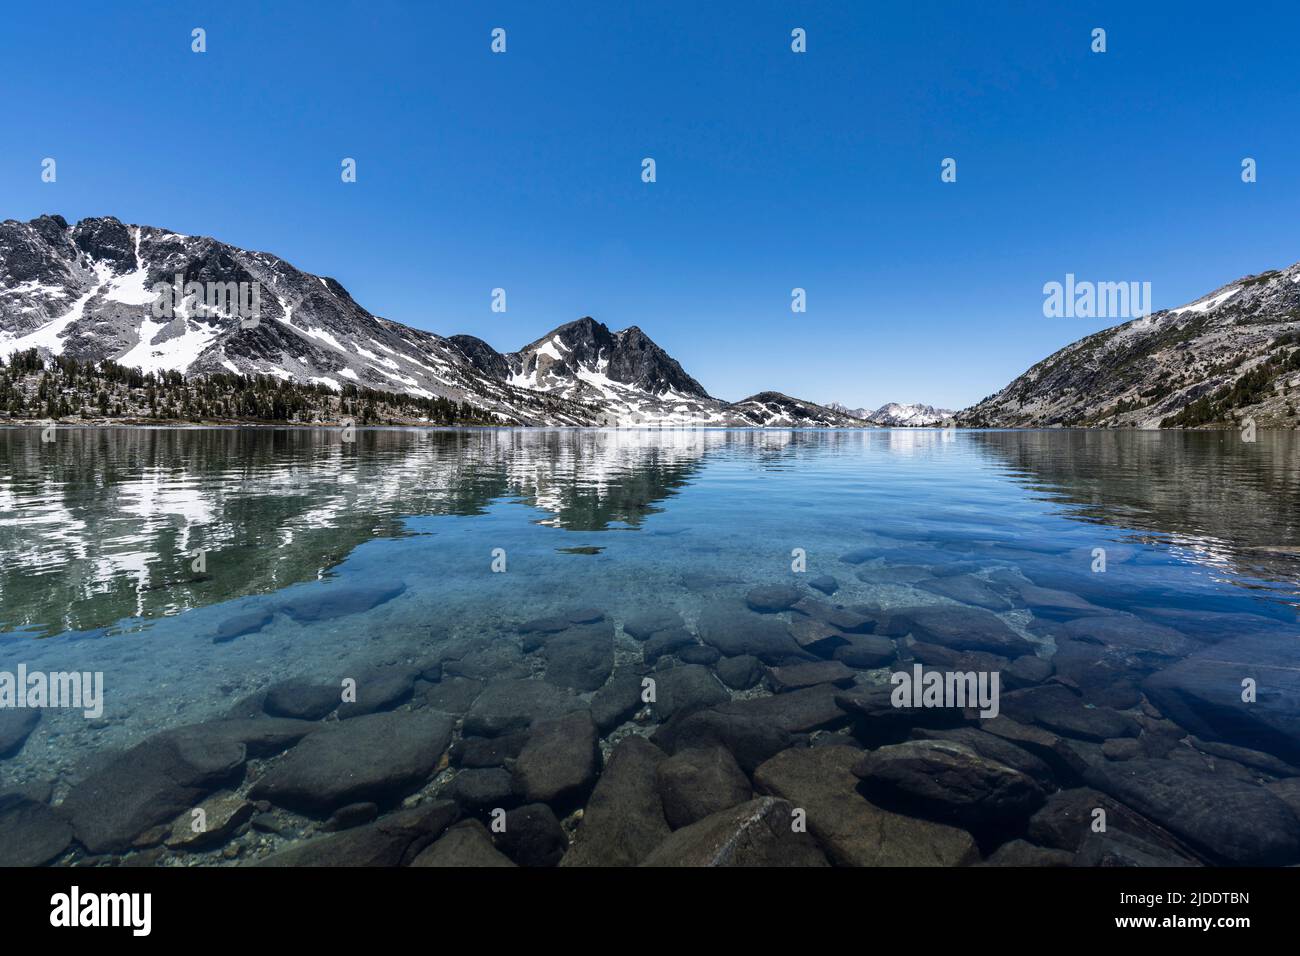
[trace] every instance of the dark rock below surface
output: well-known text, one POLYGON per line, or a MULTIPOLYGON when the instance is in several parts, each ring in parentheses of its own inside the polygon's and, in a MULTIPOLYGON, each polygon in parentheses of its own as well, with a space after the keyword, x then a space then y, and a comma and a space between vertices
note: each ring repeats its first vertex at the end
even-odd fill
POLYGON ((21 749, 27 738, 41 720, 42 710, 30 708, 2 708, 0 712, 0 759, 13 756, 21 749))
POLYGON ((751 655, 770 665, 778 665, 790 660, 811 660, 813 656, 802 650, 789 633, 787 626, 783 621, 770 615, 760 615, 738 606, 715 606, 710 607, 701 615, 698 626, 701 639, 728 657, 751 655))
POLYGON ((507 811, 505 818, 505 831, 494 835, 496 846, 519 866, 530 867, 552 867, 558 864, 568 848, 569 841, 559 821, 549 807, 540 803, 533 803, 507 811))
POLYGON ((429 777, 450 741, 453 723, 447 715, 432 711, 364 715, 315 732, 279 761, 273 764, 250 790, 250 799, 266 799, 277 805, 311 814, 324 814, 349 803, 371 801, 383 805, 409 792, 429 777))
POLYGON ((760 613, 773 613, 789 609, 801 599, 802 595, 798 589, 788 585, 769 585, 753 588, 746 594, 746 604, 750 609, 760 613))
POLYGON ((741 655, 733 657, 723 657, 714 666, 715 671, 724 684, 734 689, 743 690, 751 688, 762 679, 764 671, 758 658, 751 655, 741 655))
POLYGON ((356 685, 355 701, 341 702, 338 707, 338 715, 341 720, 392 709, 409 698, 413 690, 415 673, 407 668, 385 667, 362 672, 355 677, 356 685))
POLYGON ((524 801, 546 803, 559 808, 566 808, 581 801, 595 783, 599 769, 598 733, 589 713, 583 711, 537 722, 531 727, 528 740, 514 764, 515 789, 524 801))
POLYGON ((1138 726, 1132 717, 1106 707, 1091 707, 1068 688, 1059 684, 1049 684, 1001 695, 1001 709, 1008 717, 1025 722, 1035 723, 1057 733, 1084 740, 1100 742, 1110 738, 1137 737, 1138 726))
POLYGON ((656 769, 666 757, 662 751, 644 738, 629 735, 616 745, 586 807, 572 847, 561 862, 560 866, 632 866, 638 864, 669 835, 670 831, 655 784, 656 769))
POLYGON ((475 814, 500 808, 509 808, 517 802, 511 772, 499 767, 460 770, 441 795, 454 800, 465 814, 475 814))
POLYGON ((609 625, 596 624, 576 627, 550 640, 544 648, 547 661, 545 677, 548 682, 581 692, 593 691, 605 684, 614 668, 613 633, 609 625))
POLYGON ((921 740, 886 746, 865 755, 852 769, 861 780, 860 790, 868 799, 884 801, 884 806, 913 809, 932 818, 981 831, 1021 823, 1043 804, 1046 795, 1032 778, 1012 768, 984 757, 966 745, 944 740, 921 740))
POLYGON ((251 865, 278 867, 301 866, 324 867, 389 867, 408 864, 457 818, 457 807, 452 801, 438 800, 388 814, 367 825, 311 839, 273 854, 251 865))
POLYGON ((687 713, 729 701, 730 695, 718 682, 709 668, 699 665, 684 665, 659 671, 650 676, 655 682, 655 700, 651 707, 658 720, 665 721, 679 713, 687 713))
POLYGON ((976 862, 980 858, 973 837, 962 829, 884 810, 863 798, 857 791, 858 779, 851 770, 863 753, 854 747, 828 746, 809 749, 793 748, 784 751, 760 766, 753 777, 758 790, 784 799, 807 812, 807 825, 832 861, 843 866, 955 866, 976 862))
POLYGON ((207 795, 241 778, 247 755, 267 756, 284 749, 319 729, 314 723, 276 718, 261 718, 245 720, 222 720, 184 727, 158 734, 107 761, 73 786, 60 808, 71 821, 78 840, 93 854, 126 850, 137 836, 154 826, 172 821, 183 811, 191 809, 207 795))
POLYGON ((319 720, 333 711, 341 702, 341 687, 318 684, 299 679, 293 679, 271 686, 265 696, 263 706, 267 715, 306 720, 319 720))
POLYGON ((674 832, 649 855, 642 865, 706 867, 721 866, 828 866, 826 858, 812 834, 795 832, 792 825, 795 818, 793 806, 786 801, 771 797, 762 797, 718 813, 674 832))
POLYGON ((663 813, 670 827, 678 829, 696 822, 717 812, 750 800, 752 796, 751 784, 730 752, 721 746, 686 749, 658 763, 655 782, 663 805, 663 813))
POLYGON ((491 737, 526 729, 535 721, 557 717, 563 714, 585 709, 585 705, 572 691, 541 680, 522 679, 494 681, 486 685, 474 701, 465 717, 463 731, 467 735, 491 737))
POLYGON ((641 707, 642 675, 633 671, 622 670, 615 672, 607 684, 595 692, 591 702, 591 714, 601 734, 606 734, 631 717, 641 707))
POLYGON ((1147 678, 1142 688, 1164 714, 1197 735, 1208 740, 1220 740, 1272 754, 1294 765, 1300 765, 1300 642, 1294 633, 1281 637, 1259 634, 1229 637, 1147 678), (1242 700, 1244 679, 1255 680, 1256 700, 1248 703, 1242 700))
POLYGON ((465 820, 452 826, 430 846, 419 854, 410 865, 416 867, 471 868, 500 867, 513 867, 517 865, 496 848, 487 829, 478 820, 465 820))
POLYGON ((899 609, 891 612, 891 629, 907 629, 918 640, 937 644, 957 650, 983 651, 1011 658, 1033 653, 1035 646, 1017 634, 999 617, 987 610, 976 608, 942 605, 899 609))
POLYGON ((1235 866, 1300 864, 1300 821, 1286 804, 1265 787, 1170 760, 1133 760, 1092 766, 1087 782, 1131 807, 1212 858, 1235 866))
POLYGON ((21 867, 42 866, 60 856, 71 844, 74 830, 63 813, 20 793, 9 792, 0 795, 0 867, 21 867))

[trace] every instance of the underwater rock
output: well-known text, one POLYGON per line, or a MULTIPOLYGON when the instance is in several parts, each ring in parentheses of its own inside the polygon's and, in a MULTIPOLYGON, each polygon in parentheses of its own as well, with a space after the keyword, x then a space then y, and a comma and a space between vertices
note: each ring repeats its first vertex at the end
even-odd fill
POLYGON ((756 614, 738 606, 712 605, 701 614, 698 626, 701 639, 727 656, 753 655, 768 664, 780 664, 790 660, 807 660, 815 658, 800 647, 789 634, 786 624, 779 619, 756 614))
POLYGON ((682 649, 697 645, 696 637, 683 627, 677 627, 655 632, 643 643, 643 660, 648 665, 654 665, 661 657, 673 654, 682 649))
POLYGON ((798 589, 788 585, 768 585, 753 588, 746 595, 746 604, 751 610, 761 613, 773 613, 786 610, 798 603, 802 596, 798 589))
POLYGON ((908 628, 916 640, 934 643, 956 650, 984 651, 1010 658, 1033 653, 1034 648, 1031 643, 1017 634, 992 612, 977 608, 935 605, 894 610, 890 616, 890 629, 908 628))
POLYGON ((635 639, 643 641, 649 639, 655 632, 681 627, 683 623, 680 614, 673 610, 665 608, 634 611, 623 623, 624 632, 635 639))
POLYGON ((36 708, 0 708, 0 760, 16 755, 20 751, 26 740, 40 722, 43 712, 36 708))
POLYGON ((835 649, 848 643, 850 637, 828 623, 801 615, 793 615, 788 627, 790 635, 803 650, 823 658, 831 655, 835 649))
POLYGON ((571 848, 560 863, 561 867, 580 866, 633 866, 639 863, 669 835, 670 831, 655 784, 655 768, 665 760, 665 754, 650 742, 639 736, 628 736, 615 746, 586 807, 571 848))
POLYGON ((681 649, 674 655, 684 664, 692 664, 710 666, 718 662, 722 656, 718 649, 702 644, 695 643, 681 649))
POLYGON ((424 695, 426 705, 431 709, 458 716, 464 714, 471 709, 484 687, 484 681, 455 677, 443 680, 426 689, 424 695))
POLYGON ((721 713, 748 716, 767 723, 788 733, 806 733, 816 730, 834 730, 849 723, 849 714, 837 704, 835 698, 841 691, 831 684, 820 684, 771 696, 732 701, 715 708, 721 713))
POLYGON ((72 843, 73 829, 64 813, 23 793, 10 791, 0 795, 0 867, 26 867, 41 866, 59 857, 72 843))
POLYGON ((860 749, 842 746, 826 746, 807 749, 795 747, 784 751, 762 764, 755 772, 754 781, 757 791, 783 798, 806 812, 808 826, 834 864, 846 866, 958 866, 978 861, 979 855, 972 835, 960 828, 887 811, 864 799, 857 790, 859 780, 851 770, 863 755, 860 749))
POLYGON ((592 625, 572 629, 550 640, 545 647, 546 664, 545 681, 581 692, 593 691, 604 685, 612 672, 614 664, 613 633, 608 625, 592 625))
POLYGON ((118 852, 129 848, 136 837, 150 828, 171 821, 200 802, 207 794, 239 779, 248 753, 245 744, 232 737, 189 732, 189 727, 155 735, 111 759, 72 787, 61 808, 70 817, 77 839, 92 853, 118 852))
POLYGON ((507 760, 517 757, 527 741, 527 732, 523 731, 492 738, 476 737, 464 737, 453 745, 451 752, 451 763, 464 768, 483 768, 504 766, 507 760))
POLYGON ((718 812, 750 800, 752 796, 751 784, 730 752, 722 746, 715 746, 686 749, 662 760, 656 768, 654 784, 662 803, 664 817, 672 830, 687 826, 718 812))
POLYGON ((487 829, 478 820, 464 820, 452 826, 430 846, 419 854, 410 865, 414 867, 473 868, 498 867, 516 867, 514 862, 497 850, 487 829))
POLYGON ((918 588, 953 600, 961 604, 973 606, 996 612, 1010 610, 1013 606, 1013 602, 987 582, 972 575, 963 574, 955 576, 923 581, 917 584, 918 588))
POLYGON ((431 710, 412 713, 389 713, 360 716, 312 734, 278 762, 270 766, 250 790, 250 799, 266 799, 277 805, 309 814, 322 815, 350 803, 370 801, 383 805, 419 786, 432 774, 439 759, 451 740, 452 722, 449 716, 431 710))
POLYGON ((330 713, 341 703, 342 687, 316 684, 302 679, 292 679, 275 685, 268 689, 263 700, 263 709, 268 715, 307 720, 320 720, 330 713))
POLYGON ((299 594, 285 600, 279 605, 280 609, 298 624, 315 623, 371 610, 401 595, 407 589, 405 584, 385 586, 351 586, 329 582, 321 585, 313 585, 305 589, 299 594))
POLYGON ((1164 714, 1199 737, 1238 745, 1274 755, 1294 765, 1300 765, 1300 643, 1293 634, 1283 637, 1253 634, 1228 638, 1146 678, 1142 686, 1147 695, 1164 714), (1252 681, 1256 690, 1253 700, 1246 702, 1247 680, 1252 681))
POLYGON ((861 780, 860 793, 887 808, 904 806, 939 821, 979 831, 1021 823, 1043 804, 1045 796, 1041 787, 1028 775, 982 755, 966 745, 944 740, 914 740, 879 748, 864 755, 852 769, 861 780))
POLYGON ((919 740, 945 740, 963 744, 984 757, 1012 768, 1032 778, 1046 793, 1055 790, 1058 785, 1051 767, 1039 757, 1003 738, 974 727, 960 727, 949 729, 915 728, 912 732, 912 738, 919 740))
POLYGON ((255 610, 234 615, 224 620, 218 626, 212 637, 212 643, 227 643, 240 637, 259 632, 273 621, 274 614, 272 610, 255 610))
POLYGON ((841 661, 819 661, 787 665, 770 669, 768 674, 770 686, 774 692, 780 693, 823 684, 831 684, 841 687, 852 686, 854 679, 854 672, 841 661))
POLYGON ((808 586, 828 596, 833 594, 839 589, 839 585, 836 579, 830 575, 820 575, 810 578, 807 582, 808 586))
POLYGON ((733 689, 742 690, 751 688, 763 678, 764 672, 761 662, 753 655, 741 655, 732 657, 723 657, 715 663, 714 669, 723 684, 733 689))
POLYGON ((176 818, 165 841, 166 846, 174 850, 195 850, 219 845, 227 841, 243 823, 247 822, 255 813, 255 806, 233 792, 226 791, 206 798, 194 808, 183 812, 176 818), (195 810, 203 811, 201 817, 196 816, 195 810))
POLYGON ((761 763, 791 745, 792 735, 760 715, 749 713, 722 713, 716 709, 708 709, 672 719, 657 729, 650 739, 671 755, 688 749, 718 745, 725 747, 748 775, 761 763))
POLYGON ((1087 783, 1135 809, 1197 849, 1226 864, 1244 866, 1290 865, 1300 862, 1300 822, 1285 803, 1267 788, 1224 774, 1198 769, 1172 760, 1144 759, 1091 766, 1087 783))
POLYGON ((1199 862, 1172 853, 1121 830, 1109 827, 1105 832, 1088 832, 1072 862, 1073 867, 1176 867, 1199 866, 1199 862))
POLYGON ((897 650, 893 641, 889 638, 877 635, 847 635, 848 643, 836 647, 832 654, 832 659, 858 669, 873 669, 885 666, 892 662, 897 656, 897 650))
POLYGON ((518 802, 511 773, 503 768, 464 768, 454 778, 451 783, 440 795, 454 800, 465 814, 470 815, 498 808, 509 808, 518 802))
POLYGON ((980 865, 988 866, 1033 867, 1062 867, 1072 865, 1075 855, 1062 850, 1040 847, 1020 838, 1003 844, 980 865))
POLYGON ((1110 796, 1088 787, 1076 787, 1051 793, 1041 808, 1032 815, 1026 829, 1027 838, 1037 845, 1076 853, 1101 817, 1095 811, 1104 810, 1106 829, 1119 829, 1161 849, 1161 854, 1179 857, 1189 862, 1195 862, 1195 858, 1172 834, 1110 796))
POLYGON ((599 769, 598 733, 589 712, 584 710, 559 717, 536 721, 530 728, 529 737, 514 765, 515 787, 525 802, 542 802, 563 809, 580 803, 595 784, 599 769))
POLYGON ((540 803, 532 803, 508 811, 505 816, 505 831, 493 835, 496 847, 504 853, 520 867, 553 867, 559 864, 569 846, 569 840, 558 819, 547 805, 540 803))
POLYGON ((815 838, 808 832, 795 832, 791 825, 794 809, 787 801, 767 796, 727 809, 674 832, 647 857, 642 866, 678 866, 701 867, 730 866, 829 866, 815 838))
POLYGON ((308 840, 278 852, 251 865, 274 867, 302 866, 325 867, 391 867, 410 863, 419 853, 441 835, 458 816, 457 804, 448 800, 435 800, 382 816, 371 824, 308 840))
POLYGON ((596 691, 591 700, 591 711, 592 717, 602 734, 606 734, 632 716, 641 706, 642 676, 634 671, 620 670, 614 673, 608 683, 596 691))
POLYGON ((1060 684, 1048 684, 1001 695, 1001 709, 1007 716, 1019 721, 1035 723, 1059 734, 1084 740, 1101 742, 1110 738, 1137 737, 1138 725, 1132 717, 1106 707, 1089 707, 1070 689, 1060 684))
POLYGON ((482 690, 465 716, 463 731, 466 735, 491 737, 526 729, 535 721, 559 716, 563 714, 585 709, 586 705, 570 690, 546 681, 530 679, 490 681, 482 690))
POLYGON ((1177 659, 1195 651, 1199 645, 1172 628, 1129 614, 1114 613, 1110 615, 1075 618, 1060 625, 1061 631, 1070 638, 1121 649, 1129 653, 1177 659))
POLYGON ((416 675, 412 669, 401 667, 379 667, 355 674, 355 701, 341 702, 338 707, 338 718, 342 720, 376 712, 390 710, 411 697, 416 675))
POLYGON ((652 677, 655 683, 655 700, 650 706, 657 719, 665 721, 677 714, 699 710, 730 700, 730 695, 718 682, 709 668, 699 665, 682 665, 655 672, 652 677))

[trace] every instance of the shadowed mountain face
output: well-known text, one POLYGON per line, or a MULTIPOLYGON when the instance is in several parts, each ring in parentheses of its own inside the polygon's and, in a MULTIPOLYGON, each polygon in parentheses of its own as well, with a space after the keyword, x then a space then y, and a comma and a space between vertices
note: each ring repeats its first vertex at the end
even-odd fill
POLYGON ((1146 428, 1234 425, 1251 418, 1260 427, 1296 428, 1300 423, 1300 265, 1239 279, 1182 308, 1162 311, 1086 337, 1047 357, 995 394, 959 414, 959 424, 972 427, 1116 426, 1146 428))
POLYGON ((60 216, 44 216, 26 223, 10 220, 0 223, 0 356, 24 350, 99 362, 106 359, 147 372, 177 371, 189 376, 232 372, 327 386, 335 391, 352 386, 465 402, 503 424, 544 425, 749 426, 766 424, 817 427, 862 426, 856 418, 780 396, 788 414, 760 415, 714 398, 671 357, 636 326, 615 332, 589 317, 562 326, 516 352, 502 354, 473 336, 443 337, 371 315, 334 279, 304 273, 270 253, 248 251, 205 237, 188 236, 149 226, 124 224, 112 217, 90 218, 71 226, 60 216))

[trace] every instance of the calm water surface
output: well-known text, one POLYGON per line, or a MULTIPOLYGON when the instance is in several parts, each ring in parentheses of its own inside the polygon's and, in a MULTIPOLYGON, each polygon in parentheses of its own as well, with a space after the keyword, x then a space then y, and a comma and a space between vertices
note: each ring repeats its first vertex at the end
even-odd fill
MULTIPOLYGON (((398 659, 440 639, 510 632, 523 620, 574 606, 598 606, 614 616, 649 605, 677 608, 691 622, 707 604, 762 583, 790 581, 793 549, 806 553, 808 576, 831 573, 840 585, 837 603, 900 606, 939 601, 888 571, 902 567, 1019 575, 1034 584, 1071 591, 1098 605, 1206 630, 1240 612, 1295 628, 1300 575, 1300 441, 1294 433, 1263 433, 1250 445, 1233 433, 841 431, 594 431, 362 430, 347 444, 338 431, 227 429, 62 429, 46 444, 36 428, 0 431, 0 668, 103 670, 107 701, 103 721, 47 719, 16 762, 62 763, 78 750, 124 745, 156 729, 221 713, 234 700, 290 675, 337 676, 340 668, 398 659), (232 617, 357 586, 405 585, 402 594, 373 608, 305 624, 280 613, 260 632, 217 644, 212 639, 232 617), (866 548, 870 558, 850 565, 840 555, 866 548), (1105 549, 1106 571, 1095 573, 1097 549, 1105 549), (506 573, 491 571, 504 552, 506 573)), ((1028 625, 1027 612, 1012 612, 1012 626, 1028 625)))

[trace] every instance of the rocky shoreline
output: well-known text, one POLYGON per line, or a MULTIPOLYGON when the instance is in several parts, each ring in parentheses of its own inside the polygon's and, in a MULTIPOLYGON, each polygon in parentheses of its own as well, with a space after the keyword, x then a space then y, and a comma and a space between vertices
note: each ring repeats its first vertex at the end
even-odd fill
MULTIPOLYGON (((308 680, 285 680, 233 705, 223 718, 156 733, 124 752, 91 759, 71 785, 40 782, 0 790, 0 865, 143 866, 243 865, 590 866, 788 865, 793 866, 1105 866, 1294 865, 1300 860, 1300 670, 1280 622, 1261 616, 1170 613, 1164 623, 1111 609, 1009 572, 879 567, 853 551, 840 559, 847 574, 904 579, 944 603, 890 609, 835 604, 836 577, 801 575, 708 605, 694 622, 667 606, 616 613, 593 608, 521 622, 511 636, 452 640, 354 676, 356 698, 342 703, 339 686, 308 680), (999 714, 981 717, 976 707, 897 707, 889 674, 914 669, 999 674, 999 714), (1258 703, 1241 701, 1243 678, 1260 686, 1258 703)), ((0 764, 20 751, 40 713, 0 711, 0 764)))

